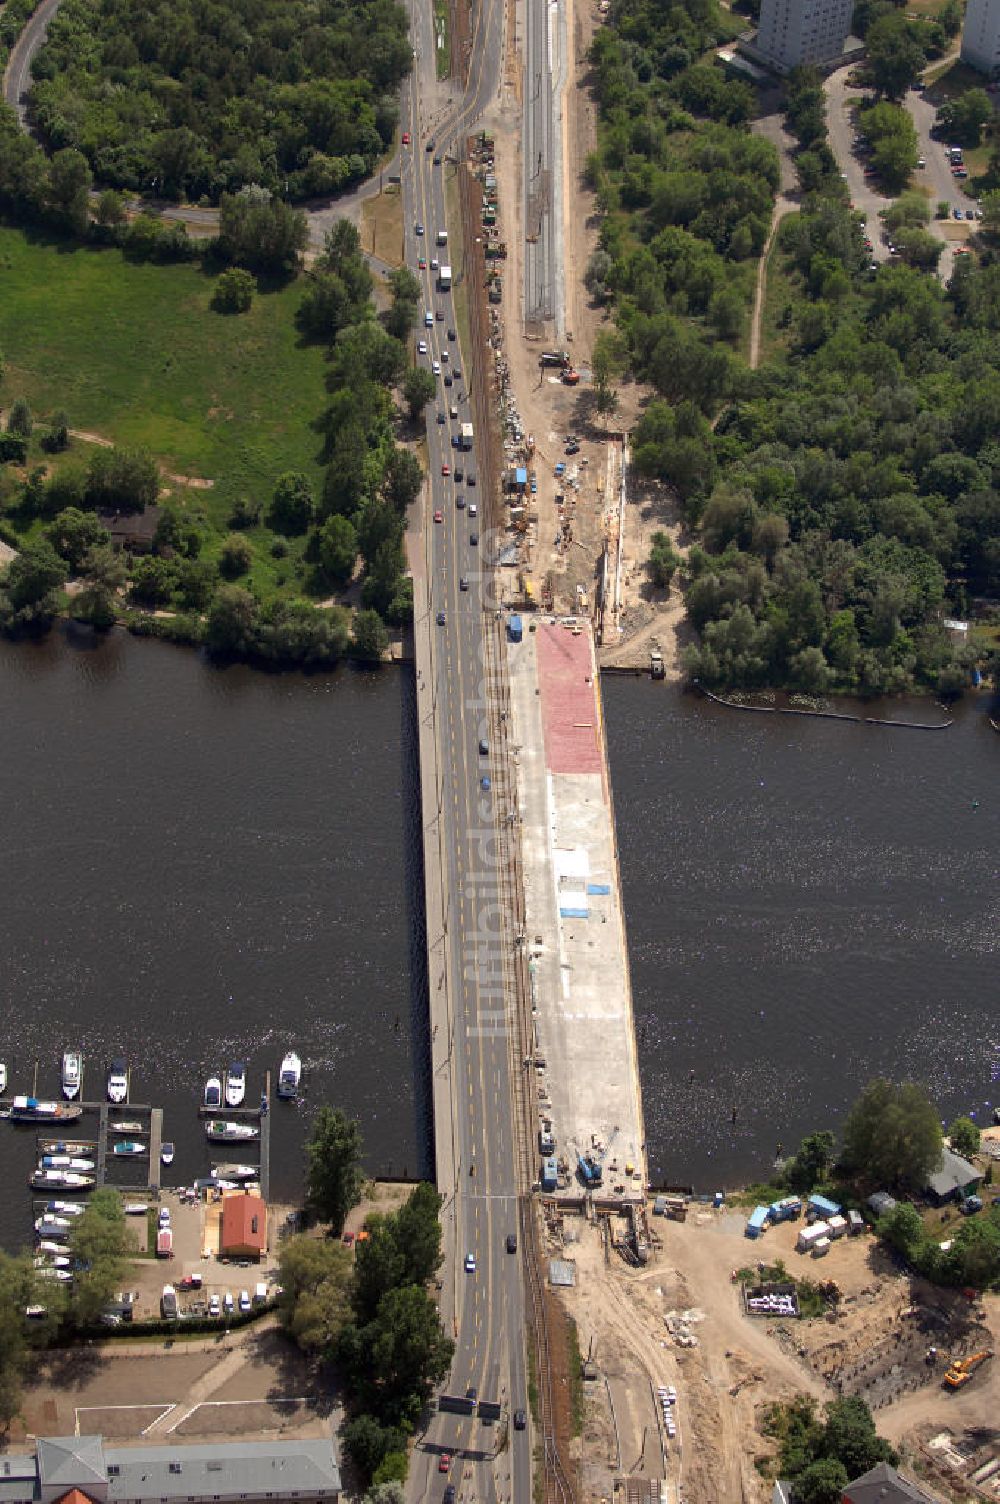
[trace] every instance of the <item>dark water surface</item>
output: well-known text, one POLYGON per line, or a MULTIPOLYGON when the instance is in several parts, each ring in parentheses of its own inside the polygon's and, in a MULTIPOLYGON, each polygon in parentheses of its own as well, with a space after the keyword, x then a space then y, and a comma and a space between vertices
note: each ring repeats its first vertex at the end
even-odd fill
MULTIPOLYGON (((191 652, 117 635, 98 645, 70 630, 38 645, 0 644, 0 1045, 14 1090, 29 1090, 36 1059, 41 1093, 57 1096, 60 1052, 78 1044, 90 1062, 86 1096, 101 1098, 107 1059, 121 1051, 133 1062, 133 1099, 165 1107, 165 1136, 177 1142, 173 1184, 207 1172, 209 1161, 196 1111, 206 1074, 245 1058, 253 1093, 291 1045, 304 1057, 306 1101, 273 1106, 272 1196, 300 1194, 302 1137, 317 1103, 329 1101, 360 1117, 372 1171, 431 1173, 416 744, 411 677, 404 673, 271 676, 209 667, 191 652)), ((981 705, 961 709, 954 729, 936 734, 736 714, 643 680, 611 678, 604 685, 650 1157, 656 1176, 710 1190, 755 1176, 806 1130, 836 1125, 864 1080, 877 1071, 924 1080, 947 1115, 1000 1102, 1000 738, 988 729, 981 705)), ((28 1236, 33 1132, 0 1123, 0 1244, 16 1245, 28 1236)), ((915 703, 893 713, 933 718, 935 708, 915 703)))
MULTIPOLYGON (((304 1104, 274 1103, 271 1196, 293 1198, 301 1191, 301 1141, 314 1106, 326 1100, 361 1118, 370 1168, 386 1174, 429 1172, 429 1145, 417 768, 411 680, 406 673, 266 676, 243 668, 211 669, 192 652, 117 635, 95 646, 87 635, 69 632, 38 645, 0 645, 0 1056, 8 1063, 11 1090, 29 1091, 37 1058, 40 1094, 58 1096, 60 1052, 69 1045, 83 1047, 87 1061, 86 1098, 101 1100, 108 1058, 126 1053, 133 1067, 133 1100, 165 1107, 164 1135, 177 1143, 174 1184, 205 1174, 210 1163, 196 1113, 206 1075, 240 1058, 250 1066, 248 1104, 290 1046, 304 1059, 304 1104)), ((26 1178, 34 1158, 34 1132, 0 1122, 0 1242, 17 1244, 30 1228, 26 1178)))
MULTIPOLYGON (((953 729, 932 733, 733 712, 644 680, 606 678, 603 682, 652 1173, 706 1190, 743 1182, 769 1166, 778 1141, 788 1150, 813 1127, 835 1127, 862 1084, 877 1072, 924 1081, 947 1117, 970 1109, 989 1119, 1000 1092, 1000 738, 989 729, 983 702, 959 708, 953 729)), ((914 719, 939 719, 937 707, 917 702, 884 712, 914 719)))

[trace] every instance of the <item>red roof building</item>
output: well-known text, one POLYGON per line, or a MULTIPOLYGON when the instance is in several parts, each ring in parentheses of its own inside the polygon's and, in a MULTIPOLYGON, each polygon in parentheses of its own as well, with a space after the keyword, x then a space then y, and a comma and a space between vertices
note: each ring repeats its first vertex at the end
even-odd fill
POLYGON ((260 1259, 265 1254, 267 1245, 266 1206, 260 1195, 233 1193, 223 1199, 220 1240, 220 1253, 226 1256, 240 1256, 260 1259))

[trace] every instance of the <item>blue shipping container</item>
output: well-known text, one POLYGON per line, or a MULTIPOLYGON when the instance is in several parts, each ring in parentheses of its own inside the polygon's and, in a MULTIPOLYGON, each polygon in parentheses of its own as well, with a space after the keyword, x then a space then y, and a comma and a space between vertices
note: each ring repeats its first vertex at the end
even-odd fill
POLYGON ((811 1195, 808 1200, 809 1208, 825 1219, 834 1215, 838 1215, 841 1211, 841 1206, 820 1195, 811 1195))
POLYGON ((517 615, 513 615, 509 618, 508 625, 508 637, 511 642, 521 642, 523 632, 521 616, 517 615))
POLYGON ((541 1183, 543 1191, 556 1191, 558 1181, 557 1162, 555 1157, 547 1157, 542 1163, 541 1183))
POLYGON ((748 1219, 745 1234, 748 1238, 757 1239, 765 1230, 770 1211, 768 1206, 757 1206, 748 1219))

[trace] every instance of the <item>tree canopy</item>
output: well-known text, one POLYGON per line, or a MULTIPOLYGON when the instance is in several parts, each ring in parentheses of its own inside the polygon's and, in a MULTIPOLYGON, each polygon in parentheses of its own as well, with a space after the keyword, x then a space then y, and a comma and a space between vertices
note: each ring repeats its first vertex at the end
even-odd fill
POLYGON ((307 1144, 307 1199, 310 1210, 321 1222, 328 1223, 332 1234, 339 1236, 348 1213, 360 1198, 363 1179, 361 1164, 362 1143, 360 1129, 356 1120, 350 1119, 339 1109, 323 1106, 317 1114, 307 1144))
POLYGON ((851 1109, 844 1124, 841 1163, 845 1170, 867 1184, 884 1188, 922 1189, 939 1162, 942 1148, 942 1132, 936 1109, 923 1088, 910 1081, 897 1085, 881 1078, 869 1083, 851 1109))
POLYGON ((395 0, 324 0, 316 6, 300 0, 234 0, 223 6, 216 0, 123 0, 66 0, 52 20, 46 42, 36 60, 29 106, 33 123, 50 150, 72 149, 100 182, 113 188, 214 202, 253 183, 293 199, 337 193, 370 174, 392 139, 398 116, 396 90, 412 64, 406 12, 395 0))

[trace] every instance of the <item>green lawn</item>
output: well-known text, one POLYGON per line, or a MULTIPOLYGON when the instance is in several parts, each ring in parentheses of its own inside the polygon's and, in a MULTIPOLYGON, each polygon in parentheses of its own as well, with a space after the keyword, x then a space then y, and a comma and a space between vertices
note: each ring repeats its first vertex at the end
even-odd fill
MULTIPOLYGON (((292 320, 302 292, 297 284, 256 296, 251 312, 233 317, 215 313, 210 306, 215 279, 195 267, 129 263, 118 250, 72 247, 0 227, 0 346, 6 361, 0 407, 22 395, 39 419, 64 409, 73 429, 94 432, 117 443, 147 446, 167 473, 212 480, 211 489, 172 486, 173 498, 210 525, 205 555, 212 556, 220 545, 232 503, 242 495, 268 503, 276 476, 289 469, 301 470, 317 485, 321 475, 319 437, 311 426, 325 404, 323 349, 301 344, 292 320)), ((278 561, 269 554, 273 537, 263 526, 247 534, 256 551, 252 580, 264 591, 293 590, 294 563, 303 541, 291 538, 288 557, 278 561)))

